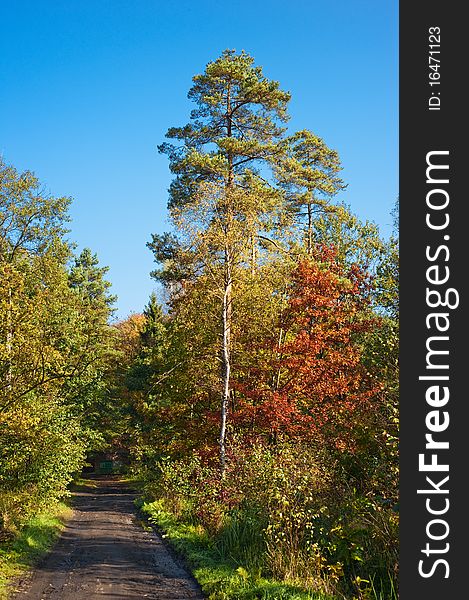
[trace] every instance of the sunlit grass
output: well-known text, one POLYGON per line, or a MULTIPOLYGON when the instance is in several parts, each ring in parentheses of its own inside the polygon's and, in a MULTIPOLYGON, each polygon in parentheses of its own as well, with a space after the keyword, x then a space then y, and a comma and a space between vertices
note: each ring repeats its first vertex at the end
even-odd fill
POLYGON ((223 552, 223 546, 216 546, 211 543, 207 534, 201 526, 178 521, 171 513, 166 510, 162 501, 158 500, 154 502, 141 504, 141 511, 147 515, 149 520, 160 528, 163 533, 163 537, 169 540, 172 546, 187 559, 194 575, 209 600, 339 600, 334 597, 313 590, 309 590, 287 583, 275 581, 264 577, 260 568, 248 564, 239 564, 232 556, 230 552, 223 552))
POLYGON ((16 535, 13 539, 0 543, 0 598, 6 598, 8 586, 14 578, 19 576, 34 565, 38 560, 48 552, 62 531, 64 520, 71 515, 71 509, 63 503, 56 503, 43 512, 31 519, 16 535))

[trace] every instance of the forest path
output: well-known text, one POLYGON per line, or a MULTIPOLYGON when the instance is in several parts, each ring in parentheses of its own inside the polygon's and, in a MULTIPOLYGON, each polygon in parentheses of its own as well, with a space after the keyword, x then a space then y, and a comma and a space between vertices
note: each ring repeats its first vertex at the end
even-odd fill
POLYGON ((93 481, 94 488, 85 487, 83 491, 73 492, 73 504, 74 512, 57 544, 36 570, 19 582, 11 598, 17 600, 24 598, 32 600, 91 600, 100 598, 115 599, 202 600, 203 596, 194 580, 170 553, 157 533, 145 530, 139 525, 133 501, 136 495, 119 480, 98 479, 93 481))

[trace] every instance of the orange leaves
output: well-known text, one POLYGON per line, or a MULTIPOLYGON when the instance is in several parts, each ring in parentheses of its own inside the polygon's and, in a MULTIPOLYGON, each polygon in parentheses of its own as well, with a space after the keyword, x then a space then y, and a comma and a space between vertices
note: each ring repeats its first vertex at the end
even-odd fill
POLYGON ((346 271, 336 259, 334 249, 320 248, 314 261, 303 261, 299 263, 293 275, 288 306, 283 315, 279 327, 283 333, 279 338, 271 340, 272 354, 257 371, 257 378, 246 385, 238 384, 237 390, 243 395, 233 419, 242 427, 261 433, 320 438, 336 447, 353 446, 353 433, 366 418, 366 413, 371 410, 370 402, 377 390, 361 364, 360 336, 376 324, 376 319, 370 314, 368 301, 369 277, 355 265, 346 271))
POLYGON ((115 328, 118 333, 116 344, 117 348, 127 360, 129 360, 135 357, 139 349, 141 334, 144 328, 145 322, 145 318, 143 314, 132 314, 125 319, 115 324, 115 328))

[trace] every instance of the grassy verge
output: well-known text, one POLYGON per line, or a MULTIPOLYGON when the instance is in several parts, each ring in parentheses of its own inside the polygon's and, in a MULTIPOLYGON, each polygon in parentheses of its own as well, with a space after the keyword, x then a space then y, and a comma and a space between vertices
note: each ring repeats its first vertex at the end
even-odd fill
POLYGON ((332 597, 310 590, 306 590, 296 586, 263 577, 259 570, 252 570, 246 565, 238 565, 216 551, 202 527, 181 522, 165 509, 163 503, 158 500, 154 502, 139 502, 138 506, 152 524, 157 525, 159 529, 163 531, 163 537, 168 540, 178 553, 185 557, 194 575, 209 600, 336 600, 332 597))
POLYGON ((0 543, 0 599, 7 599, 7 589, 13 578, 22 574, 32 566, 48 552, 60 534, 64 526, 64 521, 71 513, 71 509, 63 503, 57 503, 27 522, 14 539, 0 543))

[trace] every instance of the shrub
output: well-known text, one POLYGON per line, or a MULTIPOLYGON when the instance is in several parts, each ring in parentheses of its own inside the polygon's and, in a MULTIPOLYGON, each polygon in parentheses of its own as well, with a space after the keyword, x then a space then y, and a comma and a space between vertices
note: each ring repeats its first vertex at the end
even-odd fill
POLYGON ((397 575, 394 568, 397 563, 397 515, 383 499, 366 495, 366 481, 357 491, 340 463, 321 449, 303 444, 280 441, 274 444, 235 438, 229 448, 229 459, 224 477, 220 477, 218 466, 194 453, 190 458, 172 461, 168 458, 158 463, 158 474, 147 488, 153 496, 163 498, 165 508, 184 521, 203 528, 220 558, 249 573, 258 573, 282 581, 331 594, 340 593, 367 598, 366 594, 387 594, 392 598, 391 586, 397 575))

